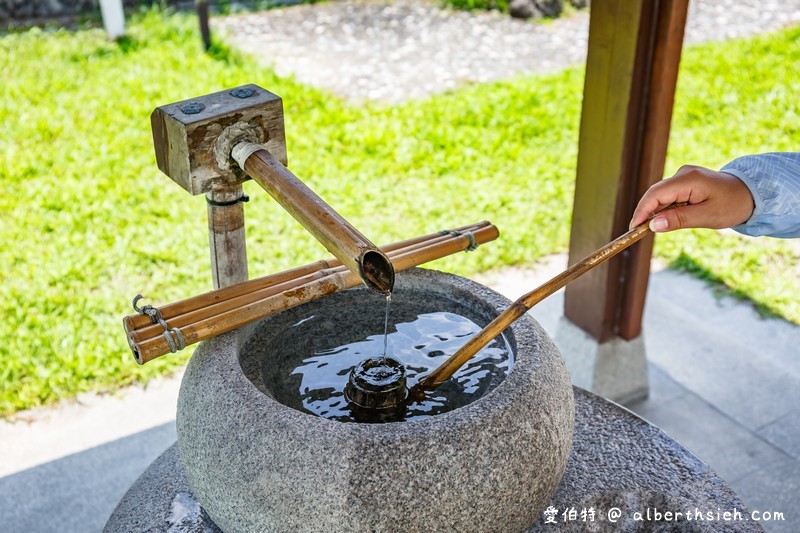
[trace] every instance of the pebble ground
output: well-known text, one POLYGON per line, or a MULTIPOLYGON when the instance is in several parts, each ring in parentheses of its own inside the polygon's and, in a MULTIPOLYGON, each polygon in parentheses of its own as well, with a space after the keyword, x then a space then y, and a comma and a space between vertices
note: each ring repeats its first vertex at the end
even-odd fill
MULTIPOLYGON (((311 4, 214 19, 214 29, 223 32, 227 41, 242 50, 257 56, 263 64, 272 66, 279 75, 295 75, 299 81, 328 90, 351 101, 372 100, 393 103, 455 89, 471 84, 510 78, 520 74, 554 71, 586 60, 589 13, 585 10, 551 21, 521 21, 497 12, 465 12, 443 8, 433 0, 335 0, 327 3, 311 4)), ((788 25, 800 23, 800 0, 691 0, 685 43, 725 39, 772 31, 788 25)))

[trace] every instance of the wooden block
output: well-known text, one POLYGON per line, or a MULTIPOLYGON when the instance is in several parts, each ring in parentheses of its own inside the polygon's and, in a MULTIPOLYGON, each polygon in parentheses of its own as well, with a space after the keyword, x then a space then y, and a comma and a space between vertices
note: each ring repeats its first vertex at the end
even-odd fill
POLYGON ((254 84, 249 84, 231 89, 158 107, 151 115, 151 122, 157 163, 160 170, 193 195, 209 192, 214 188, 231 186, 250 179, 230 157, 230 151, 237 142, 246 141, 263 144, 276 159, 286 166, 287 160, 282 101, 280 97, 254 84))

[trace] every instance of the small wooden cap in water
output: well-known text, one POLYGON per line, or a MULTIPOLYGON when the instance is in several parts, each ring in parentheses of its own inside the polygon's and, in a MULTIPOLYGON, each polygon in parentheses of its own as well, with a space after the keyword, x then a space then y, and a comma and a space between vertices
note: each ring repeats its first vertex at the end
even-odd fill
POLYGON ((397 360, 386 357, 378 357, 364 360, 356 366, 350 374, 348 383, 344 391, 345 397, 355 411, 379 414, 397 411, 404 408, 407 395, 406 378, 406 372, 404 366, 397 360))

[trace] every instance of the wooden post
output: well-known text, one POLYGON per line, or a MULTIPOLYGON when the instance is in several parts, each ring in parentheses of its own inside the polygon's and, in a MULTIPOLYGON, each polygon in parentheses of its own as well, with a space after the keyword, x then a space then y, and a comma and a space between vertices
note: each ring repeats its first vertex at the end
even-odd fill
POLYGON ((245 197, 240 183, 229 187, 214 189, 206 194, 208 205, 209 238, 213 287, 218 289, 248 280, 248 269, 245 237, 244 210, 243 202, 245 197))
MULTIPOLYGON (((653 11, 647 31, 654 36, 646 60, 649 64, 648 73, 645 80, 648 84, 646 97, 638 110, 640 129, 631 135, 636 139, 637 169, 634 176, 638 176, 633 194, 619 210, 623 232, 639 200, 649 187, 663 177, 676 87, 688 8, 688 0, 661 0, 653 11)), ((628 282, 623 284, 616 332, 622 339, 629 340, 639 336, 642 331, 642 320, 649 277, 654 238, 650 236, 631 248, 624 260, 622 279, 628 282)))
POLYGON ((242 184, 249 177, 229 160, 232 145, 242 140, 263 143, 280 162, 287 164, 282 101, 279 97, 251 83, 227 90, 158 107, 151 113, 151 124, 156 161, 160 170, 192 195, 205 194, 208 205, 209 238, 213 284, 215 289, 248 280, 242 184))
POLYGON ((125 21, 123 4, 122 0, 100 0, 101 17, 109 39, 116 40, 124 36, 124 25, 125 21))
POLYGON ((196 8, 198 16, 199 26, 204 50, 208 51, 211 47, 211 38, 209 22, 209 9, 208 0, 195 0, 196 8))
MULTIPOLYGON (((649 186, 662 178, 687 9, 689 0, 647 0, 640 2, 625 0, 594 0, 591 7, 590 32, 580 136, 576 188, 569 256, 572 264, 605 243, 627 231, 630 217, 639 198, 649 186)), ((627 340, 639 337, 653 241, 651 236, 566 288, 565 316, 601 343, 617 336, 627 340)))

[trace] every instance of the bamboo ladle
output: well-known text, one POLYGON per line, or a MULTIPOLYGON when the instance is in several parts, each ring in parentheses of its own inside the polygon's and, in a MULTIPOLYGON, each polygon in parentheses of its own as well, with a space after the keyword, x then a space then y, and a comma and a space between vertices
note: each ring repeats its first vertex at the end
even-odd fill
MULTIPOLYGON (((409 403, 424 400, 424 391, 433 389, 447 380, 473 356, 534 306, 569 283, 628 248, 651 232, 649 220, 607 244, 535 289, 520 297, 436 369, 422 378, 409 391, 405 389, 405 368, 399 362, 389 359, 390 366, 384 358, 368 359, 351 372, 345 396, 354 412, 365 421, 375 420, 375 416, 388 416, 387 420, 392 420, 401 414, 409 403), (386 386, 374 386, 364 387, 362 382, 369 380, 366 376, 359 374, 359 369, 381 365, 387 375, 386 386), (398 387, 398 383, 403 383, 402 390, 398 387)), ((665 209, 670 209, 684 204, 676 204, 665 209)))
MULTIPOLYGON (((535 305, 584 274, 618 254, 651 233, 648 220, 607 244, 535 289, 518 298, 511 306, 498 316, 441 365, 429 374, 423 377, 411 390, 409 396, 410 401, 421 398, 425 390, 433 389, 448 379, 473 356, 535 305)), ((666 208, 666 210, 686 204, 676 204, 666 208)))

